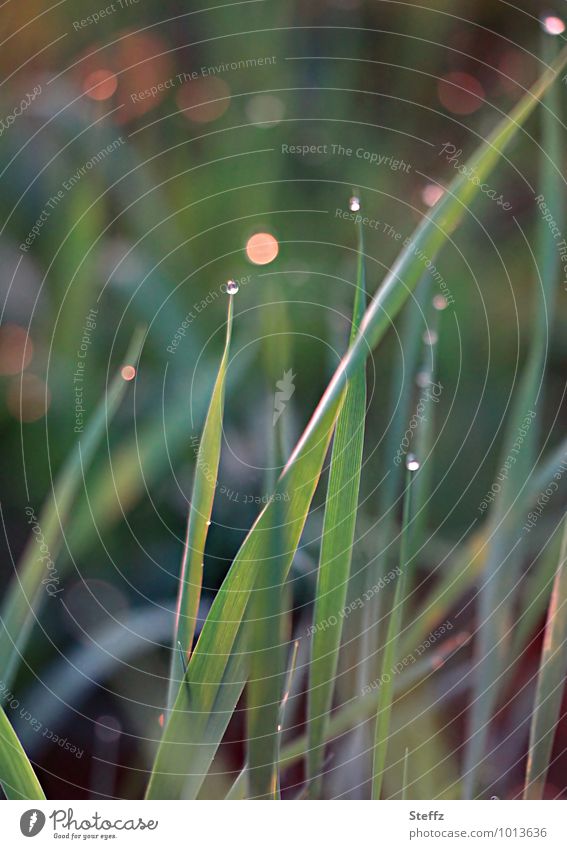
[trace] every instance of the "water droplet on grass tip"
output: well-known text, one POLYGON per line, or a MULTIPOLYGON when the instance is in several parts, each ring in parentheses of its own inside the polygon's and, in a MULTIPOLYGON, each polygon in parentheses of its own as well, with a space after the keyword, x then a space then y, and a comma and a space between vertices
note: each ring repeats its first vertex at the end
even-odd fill
POLYGON ((407 456, 406 466, 409 471, 416 471, 420 468, 420 464, 415 455, 411 454, 407 456))
POLYGON ((361 206, 360 198, 356 196, 352 196, 349 200, 349 209, 354 212, 358 212, 360 210, 361 206))
POLYGON ((236 294, 239 290, 239 285, 235 280, 231 279, 229 281, 228 279, 226 286, 226 290, 228 294, 232 295, 236 294))

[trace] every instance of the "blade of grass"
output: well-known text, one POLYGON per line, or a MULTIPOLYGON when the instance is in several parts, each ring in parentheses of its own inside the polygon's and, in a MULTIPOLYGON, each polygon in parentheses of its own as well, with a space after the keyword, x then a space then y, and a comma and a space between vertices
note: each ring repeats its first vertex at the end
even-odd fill
MULTIPOLYGON (((433 276, 428 272, 421 279, 405 307, 399 338, 400 356, 396 358, 391 375, 389 409, 393 411, 388 425, 383 456, 383 462, 388 471, 381 485, 378 503, 379 527, 378 552, 365 567, 362 582, 364 587, 377 586, 396 558, 398 530, 397 513, 399 496, 403 488, 404 466, 402 462, 396 462, 412 416, 412 404, 415 392, 415 376, 418 371, 419 359, 422 348, 422 333, 425 326, 424 311, 430 297, 433 276)), ((387 593, 375 593, 365 605, 363 613, 363 635, 359 668, 359 686, 374 677, 380 650, 380 638, 381 612, 387 593)))
POLYGON ((287 566, 283 545, 283 534, 280 526, 282 511, 277 503, 274 514, 274 526, 271 530, 272 554, 259 571, 256 585, 250 604, 250 614, 247 622, 249 635, 250 671, 247 693, 248 773, 249 794, 252 799, 277 799, 279 791, 278 760, 278 714, 283 691, 285 673, 284 664, 284 639, 283 628, 285 623, 282 609, 283 589, 287 566))
MULTIPOLYGON (((475 169, 478 180, 471 181, 465 173, 458 175, 444 196, 418 227, 413 241, 403 250, 367 309, 357 337, 338 367, 283 472, 274 495, 288 498, 283 503, 287 569, 291 565, 326 453, 335 420, 340 408, 346 381, 354 374, 380 340, 421 276, 421 262, 415 262, 415 249, 419 249, 432 260, 462 219, 482 183, 497 164, 502 153, 567 62, 567 48, 495 129, 466 165, 475 169)), ((218 691, 227 686, 236 697, 232 710, 241 692, 233 685, 238 676, 238 665, 233 655, 233 647, 242 625, 250 595, 254 587, 259 567, 267 555, 266 537, 273 525, 273 500, 267 504, 244 541, 214 602, 190 662, 185 682, 181 687, 157 753, 148 789, 148 798, 179 798, 188 793, 192 799, 203 781, 202 769, 208 757, 210 764, 229 719, 210 716, 218 691), (200 748, 208 754, 198 758, 199 770, 193 768, 192 758, 196 756, 204 733, 208 743, 200 748)))
POLYGON ((402 779, 401 800, 408 800, 408 789, 409 767, 409 750, 406 746, 404 757, 403 770, 402 779))
MULTIPOLYGON (((278 733, 280 740, 285 727, 286 708, 290 693, 296 669, 299 646, 299 640, 295 640, 291 653, 285 683, 283 696, 279 706, 278 721, 278 733)), ((225 798, 228 799, 243 799, 248 798, 249 772, 247 762, 244 766, 231 787, 225 798)), ((279 765, 279 746, 278 744, 278 767, 279 765)))
MULTIPOLYGON (((297 660, 299 645, 299 640, 295 640, 291 653, 284 690, 284 694, 279 707, 278 724, 278 732, 281 739, 285 724, 286 707, 296 669, 297 660)), ((248 783, 248 765, 245 764, 230 789, 225 798, 228 800, 241 799, 247 799, 248 783)))
POLYGON ((534 708, 531 721, 529 750, 524 793, 524 800, 542 799, 552 751, 553 742, 560 716, 567 664, 567 519, 565 523, 560 556, 555 577, 551 599, 549 606, 537 683, 534 708))
MULTIPOLYGON (((540 274, 541 293, 536 302, 530 350, 508 420, 499 469, 506 468, 507 472, 490 511, 490 540, 483 585, 480 591, 478 613, 479 630, 475 648, 474 682, 465 749, 463 791, 468 799, 473 797, 479 784, 491 717, 499 698, 501 675, 509 649, 508 635, 512 633, 515 600, 522 560, 522 547, 517 544, 521 528, 511 520, 511 509, 516 499, 523 499, 525 487, 533 468, 539 431, 536 411, 542 408, 542 384, 545 371, 549 341, 549 322, 554 313, 555 292, 560 263, 555 241, 546 221, 540 216, 537 255, 543 258, 540 274), (519 433, 528 416, 533 417, 517 449, 519 433)), ((551 88, 543 112, 543 138, 541 160, 541 181, 543 193, 562 233, 565 217, 555 163, 561 163, 562 146, 560 134, 560 100, 557 88, 551 88)), ((550 60, 551 44, 548 38, 544 43, 544 58, 550 60)))
POLYGON ((407 472, 404 498, 403 517, 400 546, 400 575, 397 581, 393 603, 388 622, 388 626, 382 661, 382 674, 380 679, 379 696, 376 718, 373 758, 372 798, 376 800, 380 799, 388 746, 388 740, 393 699, 392 669, 395 662, 402 624, 403 610, 409 583, 410 555, 413 545, 413 508, 412 504, 413 486, 413 476, 419 467, 413 456, 409 455, 407 461, 407 472))
MULTIPOLYGON (((309 748, 307 762, 307 776, 310 798, 317 798, 321 791, 325 733, 331 709, 342 633, 343 618, 341 614, 345 606, 350 573, 359 494, 366 409, 366 376, 364 362, 348 383, 344 403, 338 416, 333 443, 323 527, 314 611, 314 628, 309 669, 308 718, 309 748)), ((357 275, 350 342, 354 341, 365 310, 366 289, 363 227, 359 224, 357 275)))
MULTIPOLYGON (((278 718, 285 680, 286 611, 284 611, 284 585, 287 568, 283 546, 284 538, 281 527, 282 513, 277 502, 274 506, 274 523, 271 533, 271 555, 259 571, 257 583, 250 602, 247 626, 249 634, 250 672, 246 695, 247 707, 247 752, 249 797, 256 799, 278 799, 279 793, 278 755, 279 745, 278 718)), ((286 305, 274 283, 268 283, 269 308, 265 314, 263 346, 263 363, 270 396, 268 414, 271 425, 268 429, 269 437, 268 466, 265 483, 267 497, 273 492, 285 461, 283 425, 290 412, 289 407, 291 397, 276 411, 274 388, 294 389, 290 347, 288 343, 288 319, 286 305)))
POLYGON ((226 375, 229 358, 233 316, 233 295, 229 293, 225 344, 204 425, 195 462, 193 489, 191 498, 179 585, 178 597, 170 671, 168 698, 168 710, 171 710, 181 682, 186 674, 186 665, 183 659, 190 657, 202 590, 204 554, 216 488, 221 449, 226 375))
POLYGON ((286 708, 290 695, 297 666, 297 662, 300 640, 295 640, 291 651, 284 691, 279 710, 278 725, 278 730, 281 737, 285 727, 286 708))
MULTIPOLYGON (((437 345, 439 326, 439 312, 435 307, 427 305, 426 312, 427 329, 423 336, 425 361, 416 381, 418 386, 416 409, 418 421, 414 438, 415 452, 420 459, 420 468, 415 477, 413 502, 415 529, 413 537, 417 542, 426 540, 428 500, 430 496, 433 465, 433 451, 435 432, 435 411, 439 398, 434 393, 437 386, 437 345)), ((410 552, 411 559, 418 552, 410 552)))
MULTIPOLYGON (((91 463, 112 419, 115 414, 126 391, 128 384, 119 370, 110 385, 107 392, 96 408, 86 428, 65 463, 40 513, 37 523, 41 530, 50 560, 54 563, 63 545, 66 525, 85 473, 91 463)), ((26 546, 16 572, 3 601, 0 616, 0 674, 6 687, 11 687, 36 618, 36 614, 45 594, 43 585, 47 568, 41 549, 33 533, 26 546)), ((145 333, 140 329, 134 335, 126 354, 126 363, 135 364, 140 356, 145 333)))
POLYGON ((33 769, 3 709, 0 706, 0 784, 8 800, 22 799, 31 800, 44 800, 45 796, 33 769))
POLYGON ((225 797, 226 800, 243 800, 247 799, 248 779, 248 775, 246 766, 244 766, 225 797))

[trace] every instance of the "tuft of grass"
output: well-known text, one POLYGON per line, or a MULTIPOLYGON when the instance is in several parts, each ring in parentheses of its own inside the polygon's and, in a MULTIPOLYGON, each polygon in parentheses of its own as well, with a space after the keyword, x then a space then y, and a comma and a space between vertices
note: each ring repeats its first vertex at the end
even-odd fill
POLYGON ((347 384, 382 338, 421 276, 422 268, 414 253, 419 249, 432 260, 459 224, 478 192, 478 186, 488 178, 504 151, 567 62, 567 48, 494 130, 467 163, 467 171, 457 175, 444 196, 417 228, 411 244, 402 251, 366 311, 355 339, 337 369, 277 483, 273 499, 266 505, 244 541, 215 599, 189 663, 184 685, 180 689, 158 750, 148 789, 148 798, 195 798, 213 759, 242 691, 247 672, 243 656, 247 646, 245 622, 248 603, 255 588, 259 569, 271 555, 271 532, 275 521, 280 521, 283 533, 282 558, 286 573, 291 565, 318 480, 347 384), (467 175, 473 169, 479 179, 471 181, 467 175))
POLYGON ((542 799, 551 756, 554 736, 560 716, 567 664, 567 520, 565 520, 560 555, 554 580, 551 598, 548 609, 544 640, 538 675, 534 706, 531 723, 528 759, 524 792, 524 800, 542 799))
MULTIPOLYGON (((366 406, 366 378, 364 363, 357 373, 349 380, 343 405, 339 414, 334 436, 324 517, 314 610, 314 625, 309 672, 308 721, 309 745, 307 761, 307 775, 310 797, 317 798, 321 791, 325 733, 329 720, 341 642, 343 618, 342 613, 346 600, 351 564, 357 512, 362 460, 366 406), (317 627, 319 622, 325 624, 321 630, 317 627)), ((354 340, 364 313, 366 293, 364 245, 362 226, 359 226, 359 236, 357 276, 350 342, 354 340)))

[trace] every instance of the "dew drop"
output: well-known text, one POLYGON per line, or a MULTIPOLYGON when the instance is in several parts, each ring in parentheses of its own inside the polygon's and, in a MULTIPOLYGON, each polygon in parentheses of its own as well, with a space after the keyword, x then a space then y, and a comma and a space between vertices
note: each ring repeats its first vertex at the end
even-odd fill
POLYGON ((445 310, 448 305, 448 301, 443 295, 439 294, 434 296, 433 301, 433 305, 436 310, 441 311, 445 310))
POLYGON ((420 371, 416 376, 416 383, 418 387, 423 388, 428 387, 431 383, 431 374, 427 371, 420 371))
POLYGON ((545 32, 551 35, 561 35, 565 30, 565 24, 563 20, 557 16, 551 15, 545 15, 540 18, 541 25, 545 32))
POLYGON ((415 455, 409 454, 406 461, 406 466, 409 471, 416 471, 420 468, 420 464, 415 455))
POLYGON ((356 196, 352 196, 349 200, 349 209, 354 212, 358 212, 360 210, 361 206, 360 198, 356 196))
POLYGON ((231 279, 229 281, 228 279, 226 286, 226 290, 228 294, 232 295, 236 294, 239 290, 239 285, 235 280, 231 279))

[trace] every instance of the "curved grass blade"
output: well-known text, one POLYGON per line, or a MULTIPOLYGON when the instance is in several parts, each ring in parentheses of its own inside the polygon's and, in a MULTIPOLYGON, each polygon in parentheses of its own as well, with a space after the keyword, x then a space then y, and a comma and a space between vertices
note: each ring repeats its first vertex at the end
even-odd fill
POLYGON ((531 722, 529 751, 524 792, 524 799, 531 800, 542 799, 552 751, 553 741, 560 716, 567 663, 567 519, 565 523, 560 556, 548 611, 545 633, 537 684, 534 709, 531 722))
POLYGON ((377 800, 381 797, 382 783, 387 754, 390 723, 394 692, 391 671, 395 663, 402 624, 403 611, 409 579, 413 532, 413 475, 420 468, 413 455, 408 455, 406 486, 404 497, 403 519, 400 548, 400 575, 397 581, 392 609, 390 613, 382 663, 382 674, 380 679, 379 696, 376 720, 373 758, 372 799, 377 800))
POLYGON ((45 796, 33 769, 3 709, 0 706, 0 784, 8 800, 22 799, 31 800, 44 800, 45 796))
MULTIPOLYGON (((126 391, 128 384, 119 371, 111 382, 107 392, 96 408, 86 428, 65 463, 41 511, 37 523, 41 529, 50 560, 54 563, 63 544, 66 523, 76 498, 86 470, 89 466, 126 391)), ((0 674, 5 685, 11 686, 35 620, 37 611, 45 594, 43 585, 47 569, 41 549, 32 533, 3 602, 0 617, 0 674)), ((136 363, 140 355, 145 331, 139 329, 133 336, 126 355, 126 363, 136 363)))
MULTIPOLYGON (((337 420, 332 450, 327 497, 325 508, 314 611, 314 628, 309 669, 308 722, 309 746, 307 761, 307 776, 310 798, 317 798, 321 791, 325 733, 331 708, 341 640, 343 619, 341 613, 345 606, 350 573, 359 494, 366 409, 366 376, 364 362, 348 383, 344 402, 337 420)), ((357 276, 350 342, 354 340, 365 310, 366 286, 363 230, 359 225, 357 276)))
POLYGON ((172 655, 171 660, 168 699, 168 710, 172 707, 180 685, 186 673, 184 658, 190 655, 194 636, 202 588, 204 552, 217 484, 218 468, 220 459, 226 376, 229 358, 233 313, 233 294, 229 294, 225 346, 211 397, 195 462, 194 480, 185 541, 179 587, 172 655))
MULTIPOLYGON (((540 271, 541 291, 536 301, 531 344, 521 381, 514 398, 507 426, 499 470, 506 469, 502 485, 490 510, 490 540, 483 582, 479 597, 478 620, 480 624, 475 650, 474 681, 465 752, 463 790, 466 798, 473 798, 480 782, 491 716, 499 698, 501 677, 509 651, 509 636, 512 632, 516 590, 522 562, 522 547, 517 544, 522 529, 510 519, 511 509, 516 499, 522 500, 535 460, 542 406, 542 385, 547 359, 550 316, 554 314, 555 293, 560 261, 555 240, 546 221, 540 216, 538 231, 538 256, 543 259, 540 271)), ((552 88, 545 102, 546 107, 543 111, 543 137, 541 165, 542 192, 562 233, 565 219, 564 203, 560 194, 555 163, 560 163, 562 158, 562 143, 560 133, 560 99, 558 89, 552 88)), ((544 41, 544 56, 549 59, 548 41, 544 41)))
MULTIPOLYGON (((445 195, 418 227, 412 242, 403 250, 367 309, 358 334, 336 371, 280 477, 274 496, 287 499, 283 503, 287 569, 291 564, 321 470, 335 420, 340 408, 346 381, 353 376, 383 336, 422 274, 421 262, 414 261, 416 248, 432 259, 458 225, 483 182, 497 164, 502 153, 567 62, 567 48, 495 129, 466 165, 474 168, 479 179, 472 182, 464 173, 458 175, 445 195)), ((260 566, 269 552, 265 539, 274 525, 273 500, 267 504, 244 541, 214 602, 190 661, 185 683, 180 689, 156 757, 148 789, 148 798, 194 798, 204 778, 203 770, 212 760, 242 690, 242 666, 233 651, 260 566), (222 716, 211 716, 217 696, 223 691, 232 693, 233 701, 225 697, 222 716)))

